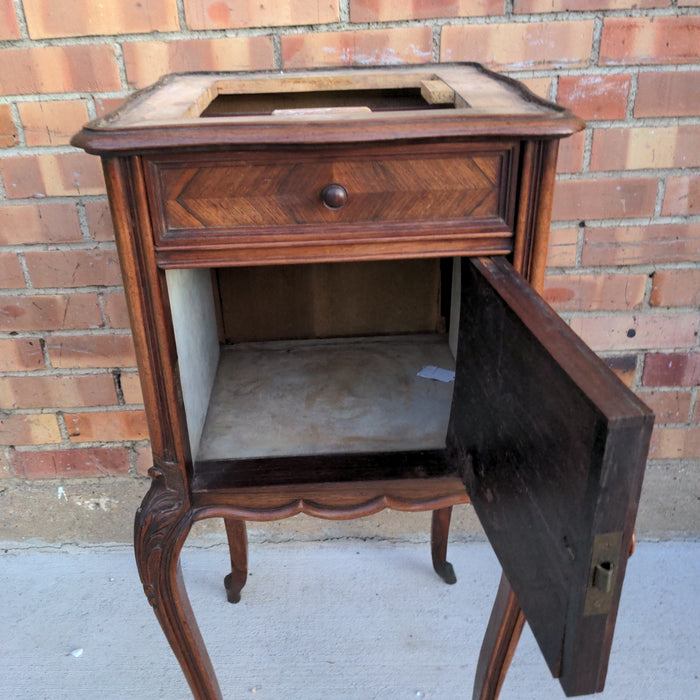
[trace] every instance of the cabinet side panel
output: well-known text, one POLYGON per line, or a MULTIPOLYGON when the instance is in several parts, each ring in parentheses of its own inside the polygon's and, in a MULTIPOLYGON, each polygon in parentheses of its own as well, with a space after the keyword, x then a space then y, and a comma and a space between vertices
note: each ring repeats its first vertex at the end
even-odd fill
POLYGON ((175 269, 166 271, 166 276, 172 321, 176 344, 180 377, 192 455, 196 458, 219 359, 219 345, 210 273, 209 269, 175 269))

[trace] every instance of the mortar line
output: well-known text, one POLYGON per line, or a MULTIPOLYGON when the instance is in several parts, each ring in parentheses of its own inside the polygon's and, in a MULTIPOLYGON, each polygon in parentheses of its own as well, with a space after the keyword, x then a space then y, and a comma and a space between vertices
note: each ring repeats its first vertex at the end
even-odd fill
MULTIPOLYGON (((20 266, 22 270, 25 282, 26 289, 32 289, 33 287, 26 260, 25 256, 24 251, 17 251, 17 258, 20 266)), ((19 291, 25 291, 24 289, 19 291)))
POLYGON ((604 21, 603 16, 600 12, 595 15, 594 21, 592 45, 590 58, 592 66, 596 66, 599 64, 602 33, 604 21))
POLYGON ((442 28, 442 25, 432 26, 432 61, 435 63, 439 63, 441 54, 442 28))
POLYGON ((625 122, 631 123, 635 120, 634 111, 638 89, 638 82, 639 72, 632 72, 630 79, 630 87, 629 91, 625 122))
MULTIPOLYGON (((110 405, 84 406, 71 407, 31 408, 24 408, 12 409, 12 414, 17 415, 53 415, 60 411, 67 413, 118 413, 144 411, 144 404, 132 404, 118 405, 112 404, 110 405)), ((0 413, 6 412, 6 409, 0 409, 0 413)), ((143 442, 143 439, 135 442, 143 442)), ((43 443, 47 445, 52 443, 43 443)), ((27 376, 31 376, 30 372, 27 376)))
POLYGON ((279 33, 273 33, 270 38, 273 50, 273 61, 274 65, 278 70, 282 70, 283 62, 281 40, 279 33))
POLYGON ((14 0, 14 6, 19 27, 22 40, 27 40, 31 41, 29 34, 28 27, 24 10, 23 4, 23 0, 14 0))
POLYGON ((26 136, 17 103, 13 102, 10 105, 11 114, 17 134, 19 143, 11 147, 12 148, 22 149, 26 147, 26 136))
POLYGON ((93 337, 131 336, 131 331, 127 328, 121 328, 101 327, 99 328, 69 329, 52 329, 38 330, 0 331, 0 339, 23 338, 29 339, 42 337, 51 338, 59 336, 64 337, 84 337, 86 333, 93 337))
POLYGON ((96 241, 91 237, 85 207, 85 203, 81 201, 76 202, 76 207, 82 238, 82 243, 87 244, 94 244, 96 241))
POLYGON ((176 6, 178 18, 179 30, 182 32, 188 31, 186 16, 184 5, 184 0, 176 0, 176 6))

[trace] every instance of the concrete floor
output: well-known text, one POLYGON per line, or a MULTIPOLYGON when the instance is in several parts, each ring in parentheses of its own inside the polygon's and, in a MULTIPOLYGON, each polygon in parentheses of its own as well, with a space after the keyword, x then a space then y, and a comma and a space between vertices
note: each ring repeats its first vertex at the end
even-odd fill
MULTIPOLYGON (((392 543, 348 539, 329 542, 254 544, 251 548, 251 576, 239 606, 226 604, 221 582, 228 554, 222 545, 202 546, 208 540, 199 538, 197 547, 185 549, 183 564, 192 602, 226 698, 302 699, 453 699, 470 697, 475 663, 501 571, 488 545, 480 542, 451 544, 450 555, 459 579, 455 587, 442 584, 431 571, 427 543, 392 543)), ((123 546, 87 548, 14 543, 0 550, 0 698, 16 699, 188 699, 189 691, 140 588, 131 551, 123 546)), ((700 698, 700 541, 651 542, 642 541, 629 564, 605 692, 597 697, 621 700, 700 698)), ((502 692, 503 700, 539 700, 565 697, 557 682, 551 678, 527 627, 502 692)))

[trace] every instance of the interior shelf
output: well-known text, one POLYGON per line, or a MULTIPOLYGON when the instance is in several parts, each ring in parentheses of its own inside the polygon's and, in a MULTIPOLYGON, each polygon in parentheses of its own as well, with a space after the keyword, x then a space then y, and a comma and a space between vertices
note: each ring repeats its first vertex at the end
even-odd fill
POLYGON ((444 449, 453 383, 416 376, 425 365, 454 370, 454 361, 444 334, 419 335, 342 339, 249 343, 222 348, 194 472, 208 463, 235 460, 254 461, 308 456, 356 453, 428 451, 444 449))

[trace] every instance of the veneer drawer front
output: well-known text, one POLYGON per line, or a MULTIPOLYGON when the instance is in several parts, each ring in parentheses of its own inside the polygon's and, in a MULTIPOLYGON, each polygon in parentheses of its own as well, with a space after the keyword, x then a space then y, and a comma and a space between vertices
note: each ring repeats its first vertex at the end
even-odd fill
POLYGON ((265 236, 318 233, 325 236, 329 230, 348 231, 390 231, 393 225, 405 232, 433 229, 476 227, 505 232, 512 230, 512 208, 508 195, 515 168, 515 149, 512 145, 424 144, 380 149, 358 148, 273 152, 243 152, 164 157, 149 161, 149 186, 157 245, 183 245, 195 235, 200 246, 250 235, 260 238, 265 236))

